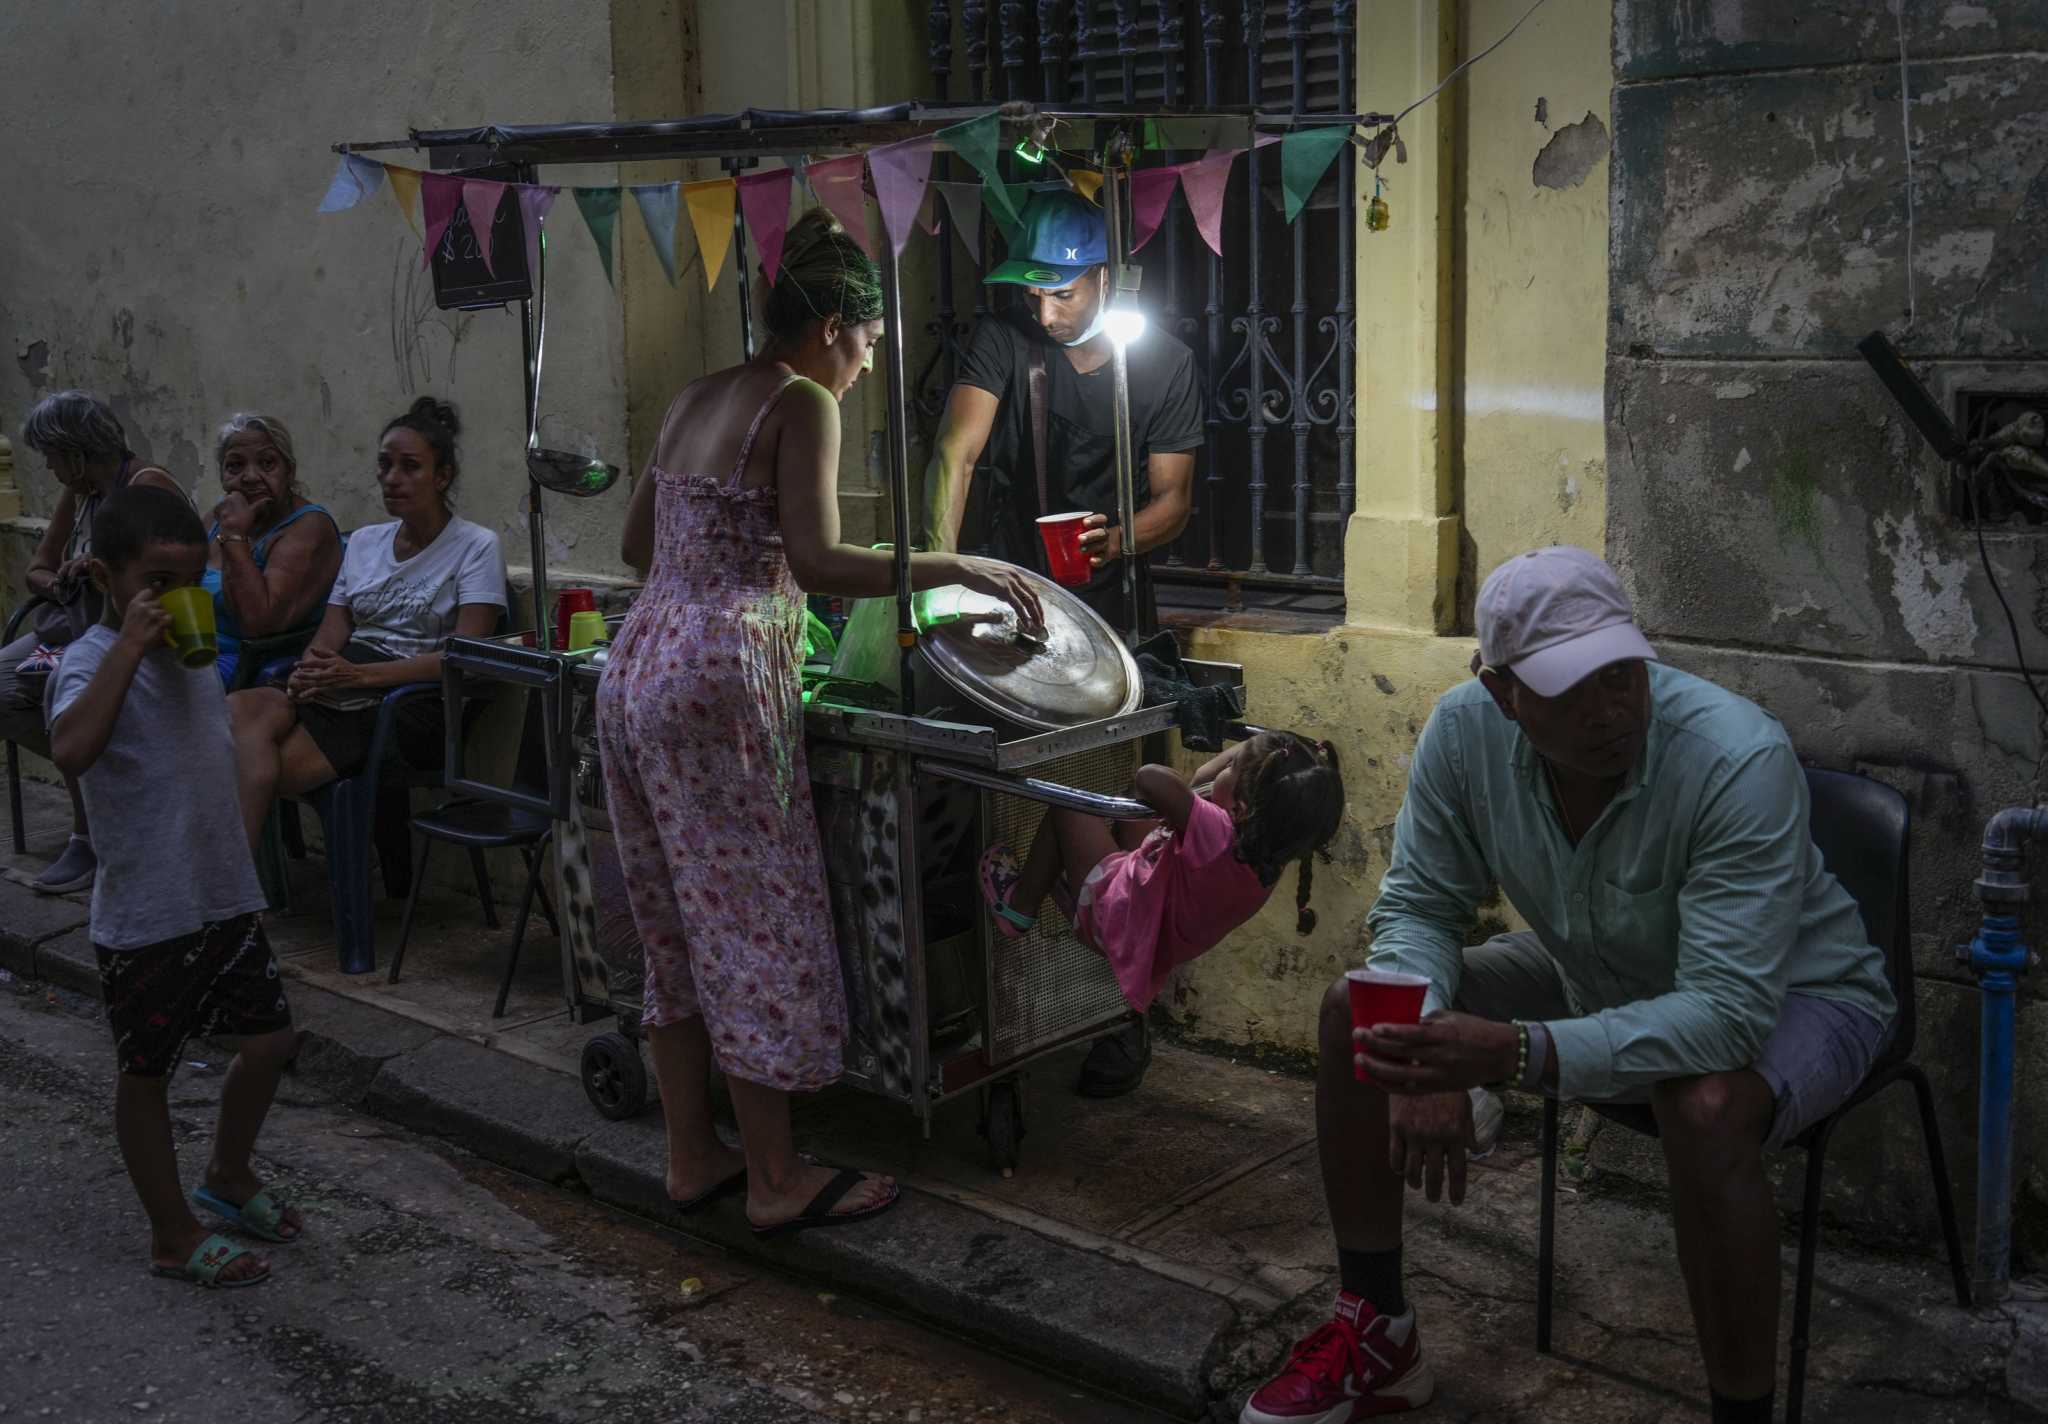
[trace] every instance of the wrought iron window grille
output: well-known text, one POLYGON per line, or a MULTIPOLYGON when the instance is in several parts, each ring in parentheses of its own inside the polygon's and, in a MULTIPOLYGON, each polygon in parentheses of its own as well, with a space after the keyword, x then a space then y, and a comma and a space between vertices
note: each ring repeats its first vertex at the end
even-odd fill
MULTIPOLYGON (((1209 253, 1181 200, 1141 255, 1153 317, 1190 347, 1204 383, 1209 440, 1197 454, 1192 517, 1181 539, 1150 557, 1164 600, 1177 588, 1205 603, 1296 605, 1341 593, 1344 527, 1355 505, 1356 404, 1355 383, 1354 163, 1340 158, 1296 223, 1284 222, 1277 149, 1248 153, 1236 166, 1225 206, 1224 259, 1209 253)), ((1003 101, 1145 107, 1256 105, 1301 114, 1354 112, 1356 0, 933 0, 928 13, 927 56, 935 97, 958 102, 1003 101)), ((998 241, 984 224, 983 252, 972 264, 950 233, 939 248, 928 357, 915 382, 915 408, 929 436, 936 428, 973 323, 991 313, 991 290, 979 282, 998 241)), ((963 178, 964 166, 941 154, 935 178, 963 178)), ((1169 153, 1152 157, 1169 164, 1200 155, 1169 153)), ((1044 176, 1015 170, 1015 182, 1044 176)))

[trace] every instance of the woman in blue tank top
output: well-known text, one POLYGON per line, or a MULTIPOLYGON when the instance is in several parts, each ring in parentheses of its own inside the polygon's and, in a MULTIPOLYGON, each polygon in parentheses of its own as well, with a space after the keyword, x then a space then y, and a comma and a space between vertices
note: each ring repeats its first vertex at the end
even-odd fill
POLYGON ((217 667, 224 686, 233 686, 244 638, 267 637, 317 623, 342 560, 342 540, 334 519, 324 507, 306 499, 297 486, 297 467, 292 437, 282 422, 271 416, 237 412, 219 429, 215 454, 225 495, 213 511, 208 565, 201 584, 214 598, 219 648, 217 667))

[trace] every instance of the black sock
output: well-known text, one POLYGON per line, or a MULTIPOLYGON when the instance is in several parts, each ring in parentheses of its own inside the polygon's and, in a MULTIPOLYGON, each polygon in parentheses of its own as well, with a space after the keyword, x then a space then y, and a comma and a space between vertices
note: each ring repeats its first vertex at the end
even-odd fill
POLYGON ((1342 1289, 1367 1300, 1379 1314, 1401 1316, 1408 1308, 1402 1285, 1402 1248, 1398 1247, 1383 1251, 1355 1251, 1339 1247, 1338 1254, 1342 1289))
POLYGON ((1753 1399, 1733 1399, 1710 1389, 1713 1424, 1772 1424, 1775 1390, 1753 1399))

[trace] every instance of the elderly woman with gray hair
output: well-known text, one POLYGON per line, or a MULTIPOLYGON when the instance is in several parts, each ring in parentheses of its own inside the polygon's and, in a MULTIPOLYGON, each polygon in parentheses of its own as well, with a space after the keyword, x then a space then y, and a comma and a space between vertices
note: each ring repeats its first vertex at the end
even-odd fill
POLYGON ((211 514, 209 563, 201 584, 214 598, 219 651, 216 667, 225 686, 234 687, 243 639, 276 636, 317 622, 342 561, 342 544, 337 524, 327 509, 307 498, 299 486, 294 443, 288 428, 277 417, 245 412, 232 415, 217 432, 216 461, 225 494, 211 514))
MULTIPOLYGON (((165 469, 144 462, 129 448, 121 422, 106 404, 82 390, 65 390, 43 398, 29 412, 22 431, 24 445, 42 455, 61 488, 46 529, 26 572, 28 591, 47 602, 32 615, 31 630, 0 650, 0 728, 18 737, 36 738, 44 727, 43 688, 64 643, 99 619, 100 597, 87 573, 95 515, 110 494, 131 484, 153 485, 185 494, 165 469)), ((35 889, 55 895, 91 886, 97 868, 76 783, 67 778, 75 826, 65 851, 34 883, 35 889)))

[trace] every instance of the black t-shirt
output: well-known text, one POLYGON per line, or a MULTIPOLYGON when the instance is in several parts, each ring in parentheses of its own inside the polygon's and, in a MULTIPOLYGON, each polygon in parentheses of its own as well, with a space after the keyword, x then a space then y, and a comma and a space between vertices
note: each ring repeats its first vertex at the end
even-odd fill
MULTIPOLYGON (((993 556, 1044 573, 1049 570, 1034 522, 1040 514, 1085 511, 1117 517, 1113 362, 1086 374, 1077 372, 1061 346, 1049 341, 1028 315, 987 317, 977 325, 960 366, 958 381, 990 392, 1000 399, 985 455, 992 477, 987 499, 988 547, 993 556), (1032 444, 1028 375, 1032 346, 1044 351, 1047 371, 1047 482, 1051 508, 1040 508, 1032 444)), ((1205 412, 1192 354, 1182 342, 1155 327, 1127 350, 1134 465, 1134 507, 1142 508, 1149 498, 1148 456, 1194 450, 1205 442, 1205 412)), ((1122 574, 1114 562, 1099 571, 1082 595, 1101 612, 1114 608, 1122 574)))

